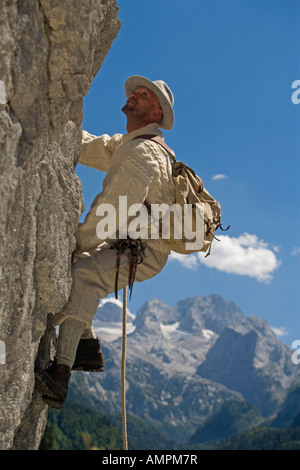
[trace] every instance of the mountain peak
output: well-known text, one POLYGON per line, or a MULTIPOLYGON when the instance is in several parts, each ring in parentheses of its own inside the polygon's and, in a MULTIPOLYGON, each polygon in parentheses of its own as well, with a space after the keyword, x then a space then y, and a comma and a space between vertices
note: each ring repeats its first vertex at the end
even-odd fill
POLYGON ((219 334, 225 327, 243 323, 245 322, 245 318, 242 312, 234 302, 224 299, 221 295, 213 294, 214 295, 199 296, 188 298, 180 301, 175 305, 182 319, 181 324, 182 328, 190 330, 201 329, 205 328, 213 331, 219 334))
POLYGON ((163 302, 155 298, 144 303, 138 311, 134 323, 137 329, 140 330, 146 328, 150 330, 157 330, 160 324, 171 324, 175 322, 179 319, 178 313, 175 307, 172 307, 163 302))
MULTIPOLYGON (((235 303, 218 295, 207 295, 188 298, 181 300, 173 307, 156 298, 147 301, 140 307, 133 322, 128 329, 127 359, 128 407, 131 413, 154 421, 168 433, 181 440, 182 430, 191 436, 196 430, 195 423, 202 420, 226 401, 232 399, 249 402, 259 407, 263 417, 274 415, 282 399, 282 395, 296 379, 298 373, 291 360, 291 353, 277 338, 266 321, 254 315, 247 319, 235 303)), ((118 382, 120 361, 122 349, 121 322, 118 323, 119 335, 112 336, 111 329, 117 325, 106 325, 97 331, 105 347, 105 355, 108 360, 106 374, 101 377, 101 382, 90 385, 98 396, 113 413, 120 406, 118 382)))

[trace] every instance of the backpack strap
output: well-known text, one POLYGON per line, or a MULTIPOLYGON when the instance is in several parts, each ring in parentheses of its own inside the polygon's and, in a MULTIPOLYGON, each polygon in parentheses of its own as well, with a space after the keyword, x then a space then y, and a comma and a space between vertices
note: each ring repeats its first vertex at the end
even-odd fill
POLYGON ((141 138, 144 139, 146 139, 154 141, 163 147, 170 155, 174 164, 176 162, 176 158, 175 153, 165 142, 162 138, 157 135, 153 134, 143 134, 145 135, 140 135, 134 138, 133 140, 141 138))

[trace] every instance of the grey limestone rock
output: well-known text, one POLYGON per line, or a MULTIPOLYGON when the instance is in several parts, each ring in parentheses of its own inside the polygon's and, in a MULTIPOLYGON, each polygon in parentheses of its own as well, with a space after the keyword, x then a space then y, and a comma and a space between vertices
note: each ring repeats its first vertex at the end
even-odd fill
POLYGON ((51 320, 52 314, 60 310, 68 298, 70 287, 70 259, 75 246, 74 233, 83 209, 81 185, 74 171, 80 151, 83 98, 119 31, 118 7, 115 0, 90 0, 86 2, 79 0, 2 0, 0 8, 1 33, 0 38, 0 208, 0 339, 2 350, 0 369, 0 449, 37 449, 46 423, 46 407, 34 391, 34 367, 36 360, 46 362, 55 342, 51 320))

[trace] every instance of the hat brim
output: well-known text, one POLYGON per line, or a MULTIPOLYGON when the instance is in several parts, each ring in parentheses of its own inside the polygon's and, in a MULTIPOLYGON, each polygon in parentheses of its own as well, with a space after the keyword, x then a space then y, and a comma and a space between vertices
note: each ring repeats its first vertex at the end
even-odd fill
POLYGON ((134 92, 138 88, 142 86, 146 87, 153 91, 157 97, 160 103, 163 113, 163 118, 159 123, 159 127, 163 129, 169 130, 173 127, 174 121, 174 115, 173 110, 169 102, 161 90, 152 82, 146 78, 141 76, 131 76, 126 80, 125 85, 125 93, 127 98, 129 98, 130 94, 134 92))

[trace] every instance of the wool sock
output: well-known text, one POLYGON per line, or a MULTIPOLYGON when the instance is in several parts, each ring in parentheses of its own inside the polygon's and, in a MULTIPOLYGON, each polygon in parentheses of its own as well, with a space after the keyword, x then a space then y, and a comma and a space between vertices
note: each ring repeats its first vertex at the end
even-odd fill
POLYGON ((58 343, 56 354, 56 359, 58 364, 63 364, 69 366, 71 369, 75 361, 76 353, 79 341, 85 328, 85 323, 75 319, 71 318, 67 318, 61 325, 59 330, 58 343))
POLYGON ((88 328, 85 328, 82 334, 81 340, 82 339, 96 339, 96 335, 92 327, 88 328))

